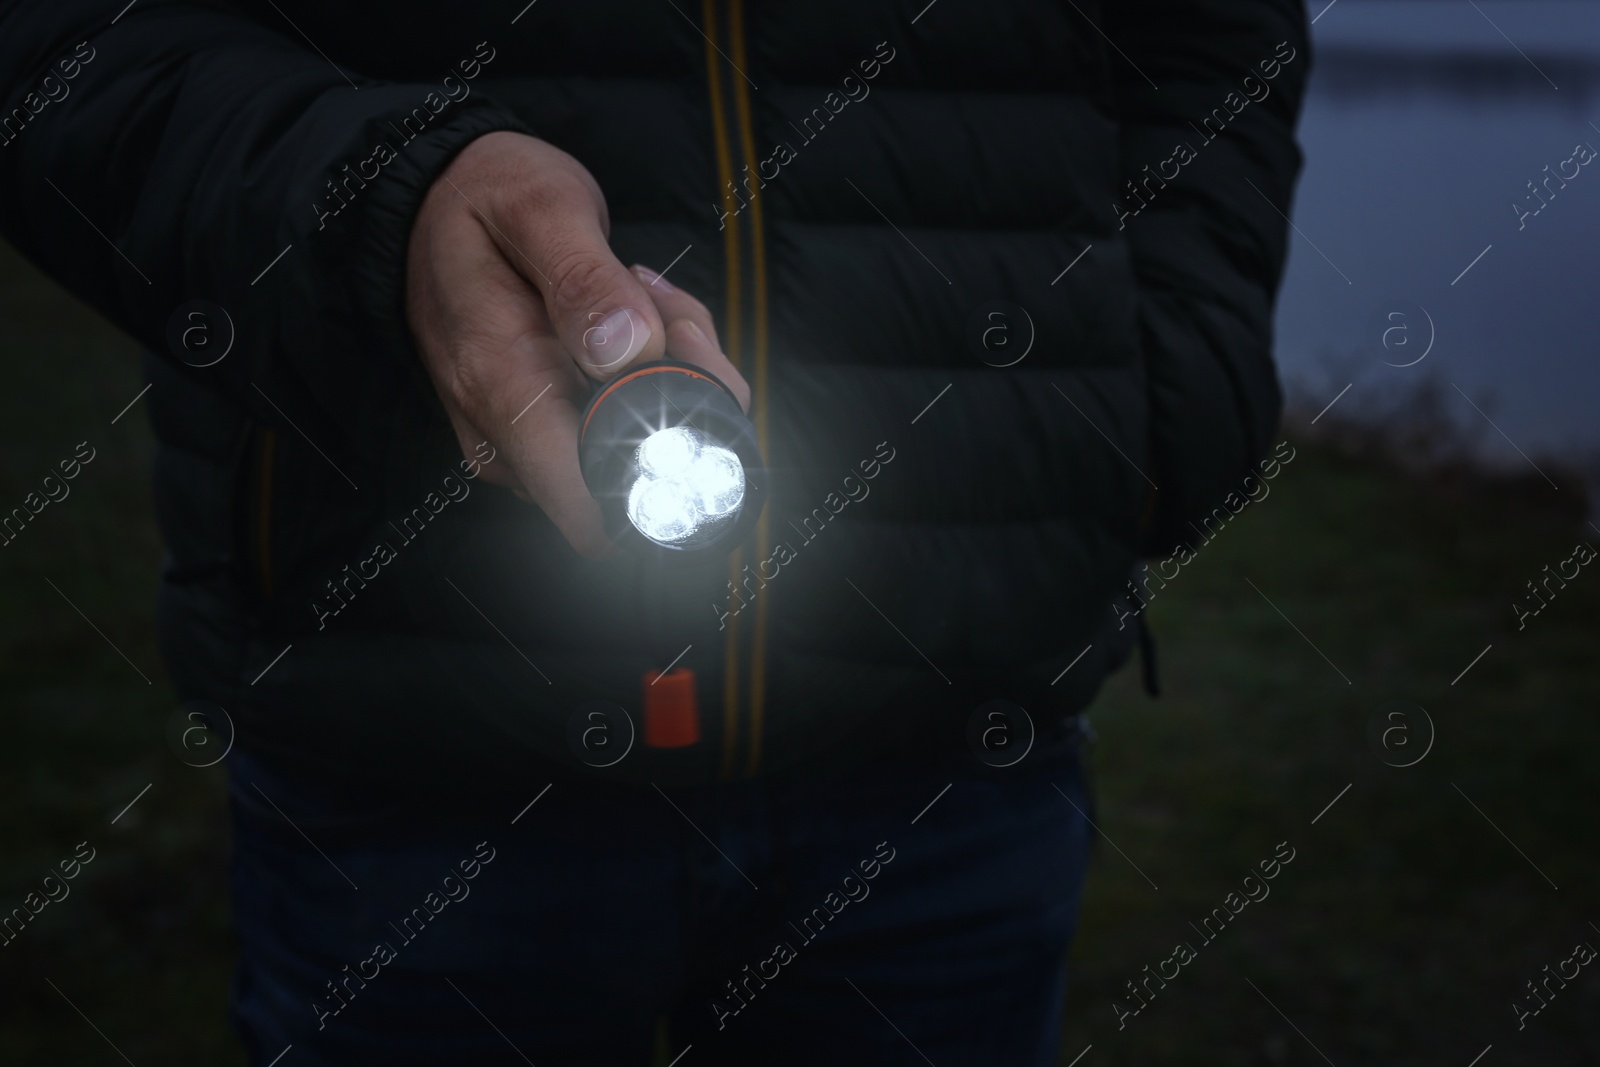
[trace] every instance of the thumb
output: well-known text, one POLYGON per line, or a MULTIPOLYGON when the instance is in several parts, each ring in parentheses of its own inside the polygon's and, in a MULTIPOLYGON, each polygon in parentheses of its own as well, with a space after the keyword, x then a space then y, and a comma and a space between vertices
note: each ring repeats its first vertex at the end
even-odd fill
POLYGON ((602 381, 616 375, 637 359, 662 358, 666 349, 665 327, 653 302, 636 276, 625 267, 611 251, 604 235, 600 209, 586 189, 576 188, 565 196, 546 201, 537 213, 519 213, 522 226, 514 225, 506 235, 514 250, 507 257, 530 283, 538 288, 565 350, 586 376, 602 381))

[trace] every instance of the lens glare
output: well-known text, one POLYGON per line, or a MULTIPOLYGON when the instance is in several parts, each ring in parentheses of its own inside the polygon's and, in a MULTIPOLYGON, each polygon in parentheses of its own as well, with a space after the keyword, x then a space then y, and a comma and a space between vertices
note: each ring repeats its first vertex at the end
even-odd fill
POLYGON ((712 443, 700 431, 688 426, 675 426, 654 433, 642 442, 635 453, 640 473, 630 490, 627 511, 630 522, 648 539, 662 545, 676 546, 719 528, 736 513, 746 494, 743 466, 735 453, 712 443))

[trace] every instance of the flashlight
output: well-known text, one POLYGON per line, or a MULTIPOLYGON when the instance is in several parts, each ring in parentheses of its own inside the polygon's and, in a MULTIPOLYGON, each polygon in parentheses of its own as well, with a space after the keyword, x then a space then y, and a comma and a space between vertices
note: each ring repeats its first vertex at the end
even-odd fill
POLYGON ((726 551, 738 543, 757 520, 767 494, 767 477, 756 433, 731 390, 703 368, 675 360, 655 360, 633 367, 599 389, 585 408, 580 426, 579 459, 586 485, 599 504, 607 533, 613 541, 651 548, 664 554, 697 553, 716 548, 726 551))

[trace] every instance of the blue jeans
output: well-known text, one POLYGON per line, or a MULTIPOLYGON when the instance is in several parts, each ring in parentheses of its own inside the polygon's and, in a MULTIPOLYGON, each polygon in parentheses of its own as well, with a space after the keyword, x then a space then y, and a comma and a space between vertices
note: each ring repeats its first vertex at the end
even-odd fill
MULTIPOLYGON (((968 756, 880 763, 836 776, 643 791, 556 785, 518 816, 522 800, 475 816, 407 815, 383 834, 308 842, 285 823, 238 812, 232 899, 242 953, 233 996, 235 1023, 257 1067, 293 1046, 278 1067, 325 1065, 644 1065, 670 1060, 692 1045, 679 1067, 725 1064, 1054 1065, 1057 1059, 1068 954, 1089 852, 1092 803, 1074 720, 1042 735, 1028 760, 997 777, 968 756)), ((292 819, 298 797, 272 797, 292 819)))

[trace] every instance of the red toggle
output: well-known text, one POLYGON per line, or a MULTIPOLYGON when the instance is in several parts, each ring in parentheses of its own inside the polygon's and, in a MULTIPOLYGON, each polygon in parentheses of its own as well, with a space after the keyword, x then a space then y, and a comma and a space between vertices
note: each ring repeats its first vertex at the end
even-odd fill
POLYGON ((645 672, 642 679, 645 745, 655 748, 673 748, 690 746, 701 740, 694 671, 680 666, 664 675, 654 670, 645 672))

